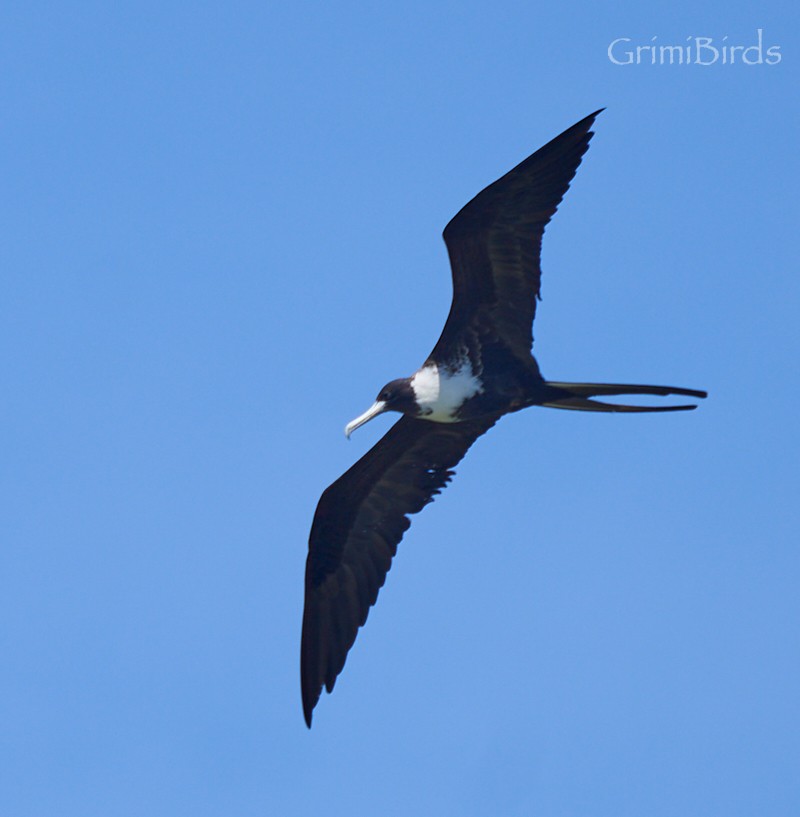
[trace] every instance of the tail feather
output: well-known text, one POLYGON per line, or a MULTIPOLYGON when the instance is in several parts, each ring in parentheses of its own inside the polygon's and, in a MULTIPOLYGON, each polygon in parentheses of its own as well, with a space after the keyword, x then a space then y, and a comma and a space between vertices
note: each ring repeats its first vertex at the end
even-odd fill
POLYGON ((547 385, 556 391, 553 397, 540 404, 547 407, 571 410, 605 412, 616 412, 639 413, 690 410, 695 409, 697 405, 653 406, 639 406, 610 403, 589 399, 599 395, 604 396, 642 394, 663 396, 680 395, 701 399, 707 397, 707 392, 703 391, 676 387, 623 384, 574 383, 547 381, 547 385))

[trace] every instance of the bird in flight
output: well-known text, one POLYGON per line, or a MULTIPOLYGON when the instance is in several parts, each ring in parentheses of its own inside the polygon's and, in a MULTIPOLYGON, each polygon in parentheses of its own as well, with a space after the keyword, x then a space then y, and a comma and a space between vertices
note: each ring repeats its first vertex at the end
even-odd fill
POLYGON ((475 196, 448 223, 443 234, 452 268, 453 300, 442 334, 426 361, 411 377, 393 380, 381 389, 373 406, 346 426, 346 435, 383 412, 394 411, 403 415, 378 443, 321 494, 312 524, 306 568, 301 651, 301 687, 304 716, 308 727, 324 686, 331 693, 357 635, 377 597, 403 535, 410 525, 409 515, 419 512, 446 486, 469 447, 504 415, 531 406, 598 412, 648 412, 688 410, 696 405, 643 406, 604 402, 592 398, 619 395, 679 395, 704 399, 705 391, 661 386, 558 382, 545 380, 532 353, 532 326, 540 290, 540 252, 543 232, 565 194, 589 145, 596 112, 576 123, 475 196))

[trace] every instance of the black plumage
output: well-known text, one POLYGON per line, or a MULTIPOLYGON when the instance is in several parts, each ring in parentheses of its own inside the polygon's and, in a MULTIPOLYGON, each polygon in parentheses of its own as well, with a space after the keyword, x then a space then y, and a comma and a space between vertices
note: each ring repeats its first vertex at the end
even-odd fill
POLYGON ((634 406, 600 402, 594 396, 628 394, 707 396, 705 392, 674 387, 544 381, 531 351, 533 322, 540 288, 540 251, 543 232, 566 192, 592 137, 591 127, 599 111, 575 124, 477 195, 457 213, 443 231, 453 275, 453 301, 444 329, 428 359, 415 376, 389 382, 372 408, 348 426, 348 432, 382 411, 395 410, 405 414, 381 440, 321 495, 312 524, 306 568, 301 658, 301 684, 304 715, 308 726, 323 687, 331 691, 357 635, 384 582, 399 543, 410 524, 409 515, 419 512, 452 478, 453 470, 473 443, 505 414, 532 405, 587 411, 652 412, 690 409, 696 406, 634 406), (463 399, 447 404, 445 380, 465 390, 463 399))

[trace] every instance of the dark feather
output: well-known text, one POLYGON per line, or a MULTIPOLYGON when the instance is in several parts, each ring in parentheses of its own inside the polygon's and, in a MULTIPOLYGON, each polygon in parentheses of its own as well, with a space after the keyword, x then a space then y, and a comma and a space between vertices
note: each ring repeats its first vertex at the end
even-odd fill
POLYGON ((447 225, 443 234, 449 252, 453 281, 453 298, 448 320, 430 358, 442 356, 462 341, 458 336, 466 326, 483 334, 491 332, 522 360, 527 360, 533 343, 532 326, 540 289, 540 251, 544 230, 565 194, 593 135, 590 130, 598 111, 565 131, 485 189, 468 202, 447 225))
POLYGON ((590 143, 592 125, 599 111, 571 127, 473 198, 450 222, 443 233, 452 266, 453 300, 444 330, 428 360, 447 369, 467 357, 473 372, 481 379, 481 391, 458 407, 459 422, 441 423, 404 417, 362 458, 322 494, 310 533, 301 655, 301 680, 304 713, 308 726, 323 687, 331 691, 357 635, 375 601, 412 514, 419 512, 451 480, 453 469, 474 442, 505 413, 533 405, 588 411, 676 411, 694 406, 643 407, 604 403, 590 398, 599 395, 638 394, 681 394, 702 398, 706 392, 658 386, 548 382, 543 379, 531 354, 532 326, 540 289, 540 250, 544 230, 559 205, 590 143))
POLYGON ((301 680, 304 714, 308 726, 324 685, 330 693, 359 629, 363 625, 389 570, 399 542, 410 525, 408 515, 417 513, 441 491, 453 476, 453 469, 476 439, 496 422, 497 417, 489 416, 471 422, 439 423, 402 417, 374 447, 323 493, 318 504, 311 530, 305 580, 305 603, 301 651, 301 680))

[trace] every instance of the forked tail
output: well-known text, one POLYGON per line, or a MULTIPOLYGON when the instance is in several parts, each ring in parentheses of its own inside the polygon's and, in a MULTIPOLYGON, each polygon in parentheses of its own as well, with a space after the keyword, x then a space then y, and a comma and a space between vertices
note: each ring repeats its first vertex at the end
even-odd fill
POLYGON ((635 413, 689 410, 695 409, 697 405, 641 406, 610 403, 589 399, 596 396, 603 396, 640 394, 666 396, 671 395, 682 395, 701 399, 707 397, 707 392, 703 391, 675 387, 621 384, 573 383, 547 381, 546 385, 554 389, 554 395, 541 405, 553 408, 584 411, 609 412, 631 412, 635 413))

